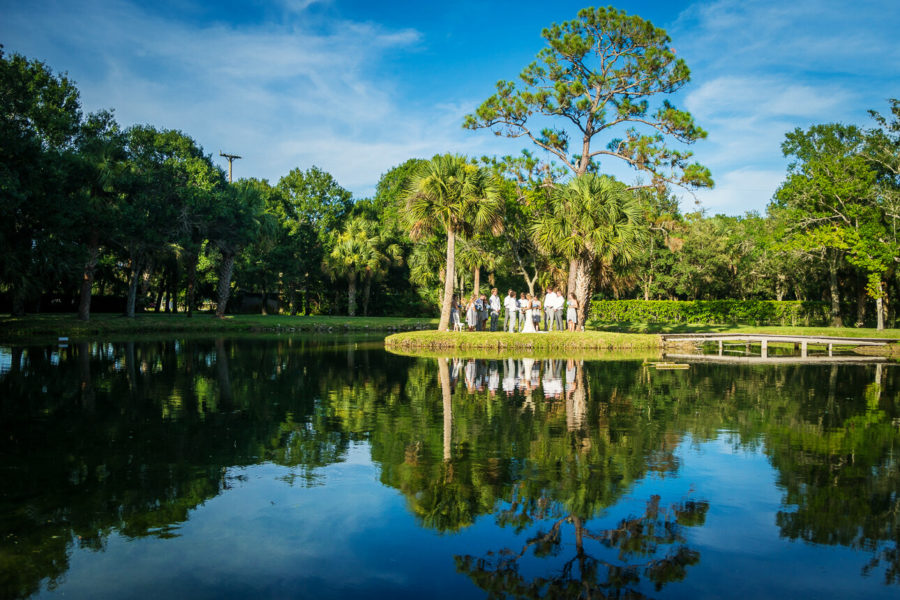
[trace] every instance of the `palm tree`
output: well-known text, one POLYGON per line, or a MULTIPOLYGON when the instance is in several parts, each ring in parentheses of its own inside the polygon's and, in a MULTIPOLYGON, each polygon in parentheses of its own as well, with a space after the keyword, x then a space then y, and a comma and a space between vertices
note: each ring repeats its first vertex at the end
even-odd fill
POLYGON ((532 230, 536 243, 546 251, 560 254, 575 265, 574 291, 578 305, 578 325, 584 325, 593 285, 593 275, 597 265, 611 266, 628 262, 635 256, 647 232, 639 199, 623 185, 610 177, 587 174, 573 179, 565 186, 554 193, 551 200, 551 209, 535 222, 532 230))
POLYGON ((348 308, 349 316, 356 316, 356 288, 358 277, 365 278, 367 291, 372 279, 382 275, 386 270, 388 265, 399 260, 399 247, 395 244, 387 245, 384 239, 377 232, 376 224, 362 216, 357 216, 347 222, 342 230, 332 235, 330 252, 326 256, 322 266, 333 278, 345 276, 348 280, 348 308))
POLYGON ((457 236, 465 238, 475 231, 492 231, 498 234, 502 228, 501 218, 502 204, 495 181, 488 171, 468 162, 464 156, 447 154, 435 156, 431 161, 424 163, 413 178, 405 195, 406 205, 406 216, 412 240, 418 240, 436 230, 443 230, 447 233, 446 265, 444 271, 444 292, 438 329, 442 331, 448 329, 455 276, 455 244, 457 236))

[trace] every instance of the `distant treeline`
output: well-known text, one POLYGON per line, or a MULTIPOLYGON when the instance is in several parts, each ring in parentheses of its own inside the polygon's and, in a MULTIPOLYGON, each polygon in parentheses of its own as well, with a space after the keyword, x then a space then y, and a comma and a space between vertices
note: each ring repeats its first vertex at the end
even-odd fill
MULTIPOLYGON (((355 199, 331 175, 314 166, 293 169, 276 182, 246 178, 229 184, 221 167, 186 133, 143 125, 121 128, 108 110, 84 115, 75 83, 38 61, 0 51, 0 310, 21 314, 34 311, 75 310, 86 320, 92 310, 115 311, 131 316, 140 311, 217 311, 305 314, 435 315, 440 308, 448 245, 447 223, 460 223, 453 252, 452 284, 458 295, 496 287, 540 294, 549 286, 572 289, 572 248, 554 241, 553 231, 566 232, 565 223, 551 222, 579 194, 562 168, 535 160, 527 151, 517 157, 462 159, 488 179, 492 214, 490 222, 415 219, 411 210, 431 161, 413 158, 384 173, 372 198, 355 199)), ((729 320, 736 309, 744 320, 894 325, 900 300, 900 168, 900 102, 892 100, 887 118, 874 112, 870 130, 829 123, 788 133, 782 149, 792 162, 765 215, 725 216, 682 212, 668 187, 626 188, 608 178, 600 185, 626 196, 629 224, 636 231, 622 252, 591 250, 590 285, 584 287, 595 300, 740 300, 746 303, 711 304, 691 315, 655 303, 593 304, 594 311, 613 314, 616 320, 729 320), (792 299, 797 305, 754 302, 792 299)))

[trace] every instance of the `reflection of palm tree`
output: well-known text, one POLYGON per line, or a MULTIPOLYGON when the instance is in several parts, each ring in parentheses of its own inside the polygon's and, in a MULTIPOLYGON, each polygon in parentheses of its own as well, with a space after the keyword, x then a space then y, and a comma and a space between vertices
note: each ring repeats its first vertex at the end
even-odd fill
POLYGON ((451 457, 452 425, 452 395, 450 387, 450 379, 448 363, 446 358, 438 358, 439 377, 442 393, 443 419, 443 457, 444 461, 449 461, 451 457))
MULTIPOLYGON (((687 547, 683 531, 685 527, 703 525, 709 506, 707 502, 688 500, 663 509, 659 505, 660 496, 654 496, 648 501, 643 516, 622 519, 616 527, 595 531, 588 529, 582 517, 572 514, 556 518, 548 530, 540 532, 529 538, 518 553, 508 549, 490 553, 484 558, 455 555, 456 569, 469 576, 476 585, 489 592, 491 598, 519 597, 524 598, 645 598, 638 588, 642 577, 653 584, 657 592, 667 583, 684 579, 687 567, 699 563, 699 553, 687 547), (519 571, 519 562, 529 551, 537 558, 556 557, 569 546, 563 543, 565 525, 574 529, 574 555, 547 577, 539 576, 529 581, 519 571), (587 545, 593 541, 591 551, 617 550, 616 558, 605 559, 590 555, 587 545), (660 556, 663 548, 669 549, 660 556)), ((502 525, 506 518, 521 520, 521 514, 515 515, 500 513, 498 519, 502 525)), ((546 516, 555 511, 541 509, 542 515, 546 516)))

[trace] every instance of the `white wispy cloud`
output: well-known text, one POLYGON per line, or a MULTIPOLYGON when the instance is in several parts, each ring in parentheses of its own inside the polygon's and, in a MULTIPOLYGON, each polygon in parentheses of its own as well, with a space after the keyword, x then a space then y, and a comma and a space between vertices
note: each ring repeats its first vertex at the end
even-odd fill
POLYGON ((427 115, 408 112, 392 81, 373 74, 386 53, 414 48, 421 40, 421 33, 411 29, 389 30, 372 23, 330 22, 326 28, 308 27, 301 15, 310 2, 288 2, 284 5, 298 14, 287 24, 234 28, 220 23, 200 27, 150 14, 133 3, 92 1, 77 7, 61 2, 44 2, 43 10, 12 8, 0 32, 10 42, 8 49, 46 60, 56 70, 67 70, 78 83, 86 110, 113 107, 121 124, 146 123, 185 131, 214 154, 219 148, 245 156, 236 166, 236 173, 276 180, 294 167, 306 168, 314 164, 332 173, 340 183, 360 195, 370 193, 382 172, 412 156, 427 156, 452 149, 463 152, 480 144, 477 140, 465 140, 457 121, 442 107, 427 115), (90 58, 86 61, 66 52, 67 46, 90 58))
POLYGON ((827 0, 784 2, 769 0, 721 0, 713 3, 699 2, 686 9, 669 31, 679 52, 691 66, 693 80, 682 96, 682 103, 709 133, 708 139, 695 145, 697 159, 712 169, 717 189, 696 194, 707 211, 739 214, 747 210, 763 211, 784 175, 787 162, 779 148, 786 132, 824 122, 848 122, 869 125, 866 109, 882 107, 888 97, 897 94, 896 83, 900 77, 900 44, 896 44, 895 24, 900 21, 900 3, 861 1, 851 6, 844 2, 827 0))

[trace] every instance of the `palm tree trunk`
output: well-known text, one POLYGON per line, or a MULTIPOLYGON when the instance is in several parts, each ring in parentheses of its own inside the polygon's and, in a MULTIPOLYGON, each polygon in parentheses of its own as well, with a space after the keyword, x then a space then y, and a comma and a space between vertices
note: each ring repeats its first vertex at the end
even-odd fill
POLYGON ((356 313, 356 274, 351 271, 348 277, 348 313, 352 318, 356 313))
POLYGON ((589 313, 589 304, 591 292, 591 273, 590 264, 585 258, 577 260, 575 271, 576 274, 574 284, 575 294, 578 305, 577 313, 578 319, 576 326, 579 329, 584 327, 589 313))
POLYGON ((368 317, 368 308, 371 290, 372 276, 368 275, 366 278, 365 283, 362 303, 363 309, 363 315, 368 317))
POLYGON ((230 283, 234 269, 235 257, 235 252, 230 252, 222 251, 223 261, 220 269, 218 285, 218 299, 216 311, 217 318, 224 318, 227 303, 230 293, 230 283))
POLYGON ((574 291, 576 286, 576 281, 578 266, 578 259, 573 259, 569 261, 569 269, 566 294, 570 293, 574 291))
POLYGON ((447 247, 445 272, 444 283, 444 291, 442 303, 440 319, 438 327, 439 332, 448 330, 452 302, 455 273, 455 232, 452 228, 448 228, 447 247))
POLYGON ((476 266, 474 270, 473 294, 480 295, 480 266, 476 266))

